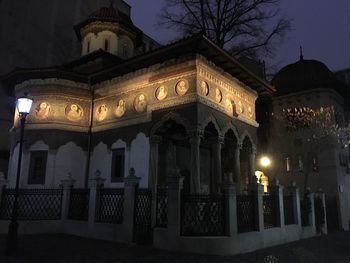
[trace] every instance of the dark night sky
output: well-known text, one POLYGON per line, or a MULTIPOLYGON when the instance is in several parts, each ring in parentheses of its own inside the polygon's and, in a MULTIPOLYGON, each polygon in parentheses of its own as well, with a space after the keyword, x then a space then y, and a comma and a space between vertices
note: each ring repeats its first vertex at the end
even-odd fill
MULTIPOLYGON (((275 57, 271 59, 263 58, 267 60, 270 65, 274 65, 277 69, 285 65, 296 61, 299 57, 299 46, 303 45, 304 55, 305 59, 314 59, 322 61, 332 70, 338 70, 350 68, 350 0, 281 0, 281 13, 293 19, 292 25, 293 29, 286 37, 283 43, 278 46, 275 57)), ((124 0, 132 6, 132 15, 134 23, 152 37, 162 43, 165 43, 174 37, 174 32, 164 29, 160 29, 155 26, 164 0, 124 0)))

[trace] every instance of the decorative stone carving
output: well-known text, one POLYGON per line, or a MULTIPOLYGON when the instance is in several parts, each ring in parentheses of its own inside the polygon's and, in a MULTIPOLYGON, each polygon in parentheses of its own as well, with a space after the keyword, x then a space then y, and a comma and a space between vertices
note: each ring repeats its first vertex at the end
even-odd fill
POLYGON ((35 110, 35 115, 37 119, 42 120, 47 119, 49 115, 50 111, 50 105, 46 102, 45 101, 38 103, 38 104, 35 110))
POLYGON ((203 81, 201 83, 201 92, 204 96, 208 96, 209 92, 209 86, 207 82, 203 81))
POLYGON ((253 117, 253 113, 252 108, 251 106, 248 106, 248 115, 251 119, 253 117))
POLYGON ((134 103, 134 107, 136 111, 136 112, 140 113, 144 112, 147 106, 147 103, 146 98, 144 94, 140 94, 135 98, 134 103))
POLYGON ((220 89, 216 88, 215 97, 216 100, 219 104, 222 100, 222 91, 221 93, 220 89))
POLYGON ((186 94, 189 88, 188 83, 186 80, 180 80, 176 85, 175 90, 178 95, 182 96, 186 94))
POLYGON ((103 104, 97 109, 96 116, 97 121, 102 121, 106 118, 108 110, 107 106, 104 104, 103 104))
POLYGON ((120 99, 118 103, 118 105, 115 111, 115 115, 118 117, 122 117, 124 114, 126 110, 126 102, 122 99, 120 99))
POLYGON ((227 97, 225 101, 225 108, 228 114, 232 116, 234 112, 234 101, 229 97, 227 97))
POLYGON ((166 98, 168 93, 168 92, 166 87, 162 85, 163 86, 158 87, 156 91, 155 95, 158 100, 162 100, 166 98))
POLYGON ((82 107, 77 104, 71 104, 67 106, 65 112, 66 115, 68 120, 73 121, 80 121, 82 119, 83 115, 83 111, 82 107))
POLYGON ((239 114, 245 113, 244 112, 244 106, 241 101, 238 101, 237 110, 239 114))

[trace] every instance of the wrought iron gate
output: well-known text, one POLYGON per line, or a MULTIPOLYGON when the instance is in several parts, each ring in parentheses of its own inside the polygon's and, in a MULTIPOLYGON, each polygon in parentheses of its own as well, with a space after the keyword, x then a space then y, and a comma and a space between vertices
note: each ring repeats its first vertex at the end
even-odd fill
POLYGON ((152 218, 152 193, 151 189, 146 189, 136 188, 135 199, 135 204, 134 209, 135 207, 134 218, 134 242, 141 244, 145 244, 152 243, 153 239, 152 218))

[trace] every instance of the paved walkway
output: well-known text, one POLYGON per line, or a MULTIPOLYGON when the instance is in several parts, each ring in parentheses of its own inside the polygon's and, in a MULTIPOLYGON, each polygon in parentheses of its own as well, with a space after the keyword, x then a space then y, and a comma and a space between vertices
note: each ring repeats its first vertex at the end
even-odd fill
MULTIPOLYGON (((116 263, 141 262, 149 263, 153 262, 166 263, 173 263, 177 262, 186 263, 205 263, 209 262, 236 263, 253 263, 263 262, 264 258, 269 255, 273 255, 277 257, 280 263, 300 263, 304 262, 311 263, 350 263, 350 232, 339 232, 328 235, 304 240, 270 248, 246 254, 233 256, 212 256, 189 254, 155 250, 146 246, 126 245, 118 243, 87 239, 64 235, 32 235, 20 236, 20 252, 18 257, 14 258, 6 257, 0 254, 0 263, 38 263, 42 262, 49 263, 116 263)), ((0 250, 4 250, 6 236, 0 234, 0 250)))

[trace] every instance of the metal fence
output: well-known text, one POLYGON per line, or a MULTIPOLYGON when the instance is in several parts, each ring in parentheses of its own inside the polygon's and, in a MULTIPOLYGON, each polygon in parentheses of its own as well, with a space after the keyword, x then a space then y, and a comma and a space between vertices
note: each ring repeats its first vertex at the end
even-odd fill
POLYGON ((103 188, 98 190, 97 195, 96 206, 96 210, 95 221, 98 222, 103 223, 118 224, 122 224, 123 220, 124 196, 124 189, 103 188))
POLYGON ((158 188, 157 191, 157 195, 156 214, 156 227, 166 228, 168 224, 168 193, 167 188, 158 188))
POLYGON ((69 209, 68 214, 68 219, 75 220, 88 221, 89 203, 90 190, 88 189, 72 189, 70 193, 69 209))
POLYGON ((284 211, 285 225, 290 225, 295 224, 297 223, 295 219, 294 210, 294 200, 292 195, 287 195, 283 197, 284 207, 284 211))
MULTIPOLYGON (((61 189, 19 189, 18 204, 18 220, 57 220, 61 219, 62 202, 62 198, 63 192, 61 189)), ((0 220, 7 220, 11 218, 12 211, 14 202, 15 193, 15 189, 4 189, 1 200, 0 209, 0 220)))
POLYGON ((199 195, 182 195, 181 200, 181 235, 186 236, 225 236, 225 200, 223 195, 199 195))
POLYGON ((267 228, 277 227, 278 226, 277 219, 277 215, 279 212, 277 206, 277 204, 276 195, 272 194, 265 194, 263 197, 263 208, 264 222, 264 226, 265 230, 267 228))
POLYGON ((148 243, 152 242, 153 238, 152 219, 152 193, 151 189, 141 189, 137 188, 136 190, 134 210, 135 211, 134 216, 134 242, 141 243, 148 243))
POLYGON ((254 197, 254 195, 237 195, 236 197, 237 209, 237 221, 238 233, 249 232, 258 230, 257 229, 256 212, 256 201, 254 197))
POLYGON ((304 198, 306 199, 300 200, 300 202, 301 218, 301 222, 302 226, 310 226, 309 215, 311 211, 311 202, 308 198, 304 198))

